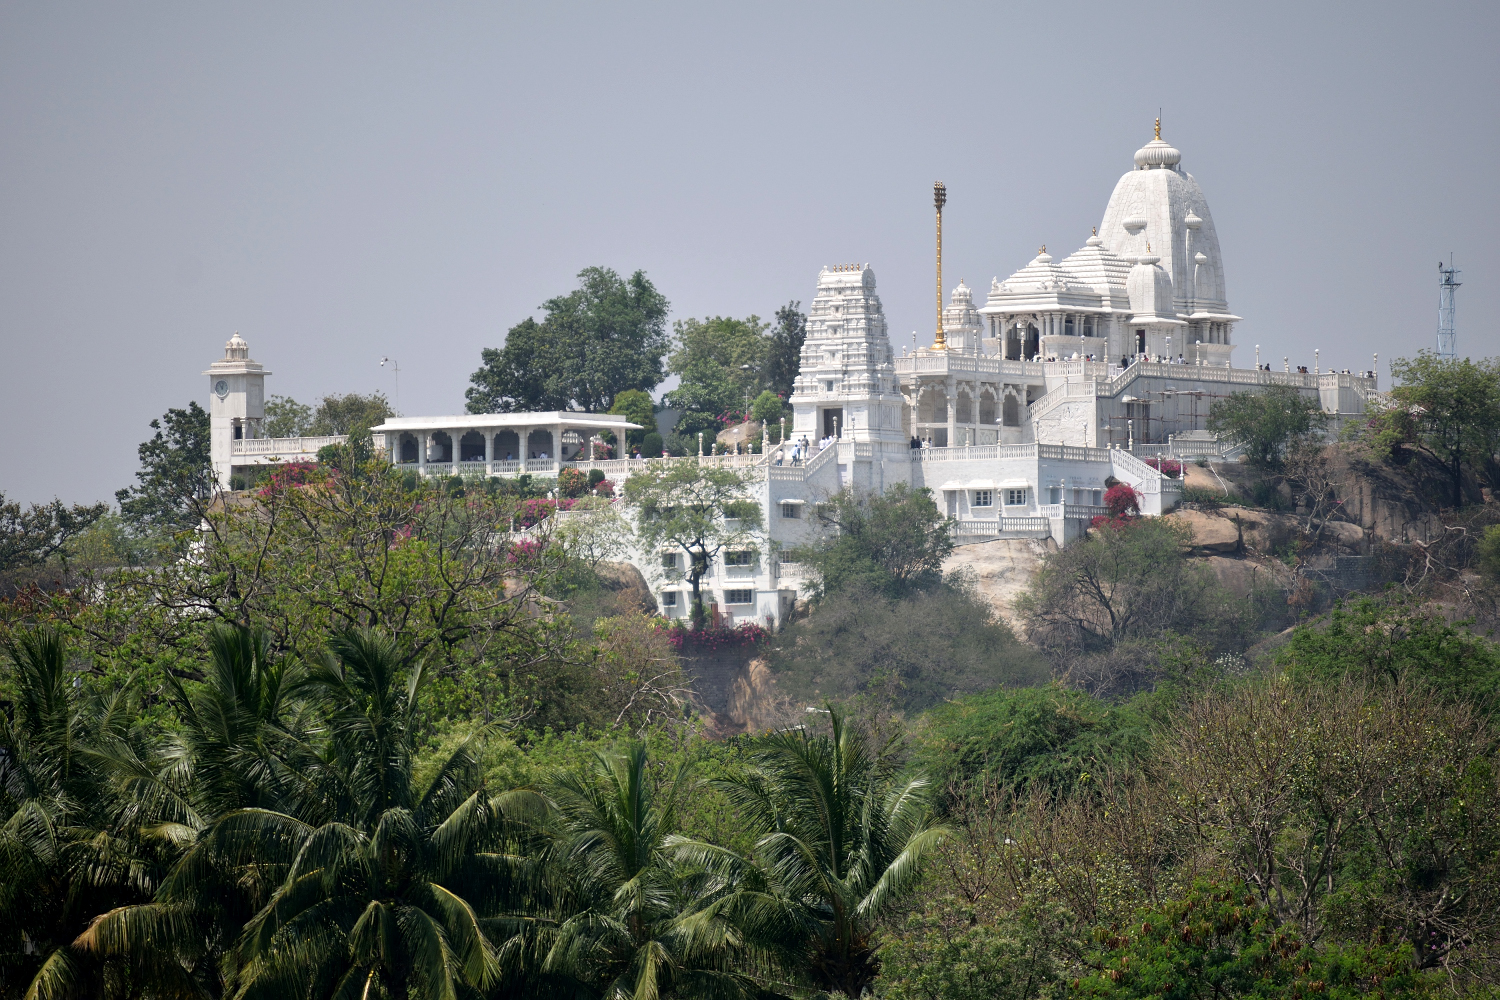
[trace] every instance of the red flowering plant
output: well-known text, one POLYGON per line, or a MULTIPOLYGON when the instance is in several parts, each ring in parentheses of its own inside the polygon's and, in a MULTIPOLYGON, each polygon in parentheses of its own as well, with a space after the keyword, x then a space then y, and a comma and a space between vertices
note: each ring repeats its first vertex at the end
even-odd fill
POLYGON ((515 524, 518 529, 530 528, 551 516, 554 512, 571 510, 576 506, 578 498, 566 497, 559 500, 541 498, 522 500, 516 509, 515 524))
POLYGON ((268 482, 259 492, 260 497, 271 497, 289 488, 325 482, 337 474, 333 470, 315 463, 298 462, 281 465, 270 474, 268 482))
POLYGON ((603 441, 594 440, 591 447, 592 455, 593 460, 607 460, 613 457, 613 446, 603 441))
POLYGON ((1103 498, 1109 514, 1095 517, 1091 523, 1091 527, 1120 526, 1132 519, 1140 516, 1139 500, 1141 495, 1131 485, 1124 483, 1118 483, 1106 491, 1103 498))
POLYGON ((614 482, 610 480, 606 479, 598 482, 594 485, 594 494, 600 497, 613 498, 616 492, 614 482))
POLYGON ((716 419, 725 427, 737 426, 751 420, 751 415, 747 412, 731 410, 721 414, 716 419))
POLYGON ((545 540, 525 538, 512 543, 505 549, 504 560, 507 565, 515 566, 530 567, 537 565, 543 558, 546 552, 547 544, 545 540))
POLYGON ((751 646, 768 641, 770 637, 769 629, 755 622, 745 622, 738 625, 729 625, 710 617, 701 628, 694 630, 685 626, 681 620, 674 620, 669 627, 668 638, 675 652, 709 652, 751 646))
POLYGON ((585 495, 588 491, 589 487, 587 474, 577 469, 571 468, 565 468, 558 474, 558 493, 565 498, 575 498, 585 495))
POLYGON ((1157 458, 1149 458, 1144 461, 1149 466, 1156 469, 1165 475, 1180 479, 1182 472, 1182 464, 1180 460, 1157 458))

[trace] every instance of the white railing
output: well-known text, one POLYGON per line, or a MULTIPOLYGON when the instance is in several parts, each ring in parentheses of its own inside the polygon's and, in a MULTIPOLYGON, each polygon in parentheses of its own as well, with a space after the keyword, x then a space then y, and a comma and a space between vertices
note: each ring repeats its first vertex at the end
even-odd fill
POLYGON ((1178 482, 1174 480, 1170 480, 1164 474, 1148 465, 1127 451, 1121 450, 1112 450, 1109 454, 1116 470, 1121 474, 1120 478, 1132 477, 1139 480, 1141 493, 1163 493, 1163 481, 1178 482))
POLYGON ((981 537, 986 538, 1000 537, 1006 535, 1045 535, 1050 533, 1050 523, 1046 517, 1018 516, 953 522, 952 535, 957 539, 981 537))
POLYGON ((277 438, 261 438, 232 440, 231 445, 231 456, 253 456, 286 457, 296 455, 315 455, 321 448, 331 445, 344 443, 347 439, 347 435, 326 435, 277 438))
POLYGON ((1080 446, 1043 444, 1038 447, 1038 457, 1045 459, 1090 462, 1109 462, 1114 452, 1108 449, 1080 446))
POLYGON ((1309 373, 1268 371, 1200 365, 1178 365, 1155 362, 1138 362, 1114 375, 1098 389, 1100 395, 1114 396, 1137 378, 1150 377, 1183 380, 1219 382, 1240 385, 1285 385, 1313 389, 1340 387, 1374 390, 1377 380, 1359 375, 1336 373, 1313 374, 1309 373))
POLYGON ((1020 460, 1035 459, 1037 455, 1036 444, 1019 444, 1017 445, 983 445, 914 449, 913 454, 919 457, 920 461, 949 461, 1020 460))
POLYGON ((811 458, 807 459, 803 466, 804 475, 810 475, 832 460, 837 451, 837 447, 831 445, 814 454, 811 458))
POLYGON ((1002 359, 997 357, 965 354, 957 351, 904 356, 895 358, 895 368, 898 375, 923 374, 977 374, 1010 375, 1022 378, 1041 379, 1050 368, 1044 367, 1044 363, 1002 359))
POLYGON ((1036 420, 1061 404, 1068 401, 1094 398, 1097 394, 1099 383, 1091 379, 1084 381, 1069 381, 1058 386, 1030 405, 1028 410, 1030 420, 1036 420))

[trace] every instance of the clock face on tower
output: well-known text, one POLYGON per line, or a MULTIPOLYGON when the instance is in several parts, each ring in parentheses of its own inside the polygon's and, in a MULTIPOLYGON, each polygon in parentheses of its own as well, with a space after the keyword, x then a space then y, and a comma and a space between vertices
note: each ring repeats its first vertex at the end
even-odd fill
POLYGON ((216 381, 213 387, 214 391, 221 399, 227 396, 229 389, 229 383, 225 380, 221 379, 216 381))

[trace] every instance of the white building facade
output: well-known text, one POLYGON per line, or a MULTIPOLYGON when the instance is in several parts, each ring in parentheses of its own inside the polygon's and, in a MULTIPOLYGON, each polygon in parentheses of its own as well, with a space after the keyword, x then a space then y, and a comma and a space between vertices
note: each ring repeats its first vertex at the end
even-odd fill
MULTIPOLYGON (((619 416, 560 412, 393 418, 374 430, 393 464, 424 475, 507 476, 597 468, 617 484, 655 461, 694 461, 741 467, 762 510, 764 529, 753 549, 724 554, 701 585, 723 619, 778 624, 807 584, 788 552, 815 537, 814 505, 846 488, 878 493, 899 482, 931 490, 960 543, 1002 538, 1049 538, 1063 545, 1085 532, 1112 481, 1132 485, 1147 516, 1163 513, 1176 504, 1181 483, 1147 464, 1151 458, 1223 457, 1233 450, 1205 430, 1213 400, 1274 384, 1293 385, 1339 420, 1360 415, 1377 387, 1373 372, 1276 371, 1232 366, 1236 317, 1229 309, 1218 237, 1203 193, 1158 129, 1117 184, 1093 236, 1060 263, 1043 250, 1003 281, 994 279, 984 305, 977 308, 966 283, 955 288, 943 318, 949 347, 894 351, 869 265, 826 266, 819 273, 793 396, 789 440, 764 454, 654 460, 591 460, 589 443, 599 432, 634 429, 619 416)), ((266 374, 237 335, 211 370, 214 465, 227 488, 237 468, 312 456, 332 439, 266 439, 259 437, 266 374)), ((627 556, 651 584, 663 614, 677 618, 689 614, 683 553, 632 551, 627 556)))

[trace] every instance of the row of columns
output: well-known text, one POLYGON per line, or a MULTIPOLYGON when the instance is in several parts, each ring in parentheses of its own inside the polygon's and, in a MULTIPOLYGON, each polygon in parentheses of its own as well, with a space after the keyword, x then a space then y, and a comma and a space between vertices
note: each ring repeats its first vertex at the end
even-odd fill
MULTIPOLYGON (((977 441, 977 431, 983 425, 980 420, 982 386, 988 384, 976 379, 959 380, 955 375, 948 375, 943 383, 946 395, 947 423, 947 438, 949 446, 956 446, 957 432, 960 425, 957 416, 957 391, 960 385, 969 389, 971 401, 971 419, 962 425, 969 431, 971 445, 977 441)), ((923 381, 918 379, 914 386, 911 405, 911 424, 914 434, 919 437, 918 429, 923 381)), ((1004 392, 1002 384, 993 384, 995 394, 996 422, 992 425, 998 429, 1003 425, 1004 392)))
MULTIPOLYGON (((493 474, 495 438, 502 430, 464 429, 440 429, 424 432, 419 435, 417 451, 417 467, 419 474, 426 475, 427 465, 452 466, 452 475, 458 475, 460 466, 462 437, 466 434, 478 430, 484 441, 484 461, 487 475, 493 474), (449 462, 429 462, 428 450, 436 433, 448 434, 451 442, 451 456, 449 462)), ((545 430, 551 435, 552 446, 545 464, 545 471, 551 471, 553 464, 560 461, 562 428, 541 428, 529 426, 511 429, 518 435, 517 457, 520 473, 528 472, 530 462, 542 463, 542 459, 532 460, 528 458, 529 438, 534 431, 545 430)), ((395 454, 399 461, 399 449, 395 454)))

